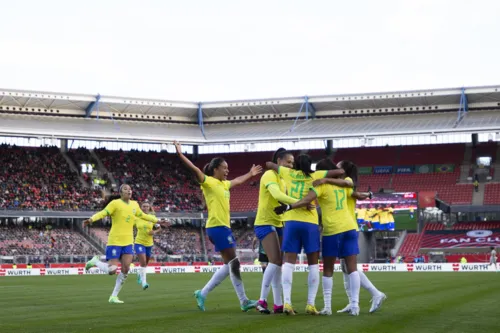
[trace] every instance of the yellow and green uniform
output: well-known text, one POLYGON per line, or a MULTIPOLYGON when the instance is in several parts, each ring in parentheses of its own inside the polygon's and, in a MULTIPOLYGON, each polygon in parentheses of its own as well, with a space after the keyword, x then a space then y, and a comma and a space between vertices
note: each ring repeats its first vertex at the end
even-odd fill
POLYGON ((111 216, 112 225, 108 237, 108 246, 125 246, 133 244, 133 230, 135 218, 140 218, 155 224, 158 220, 155 216, 144 214, 137 202, 133 200, 131 200, 127 203, 121 199, 117 199, 110 202, 105 208, 105 209, 97 213, 89 219, 93 222, 97 221, 107 216, 111 216))
POLYGON ((144 220, 140 219, 136 219, 135 221, 135 225, 137 230, 137 234, 135 240, 135 244, 140 244, 149 247, 154 245, 154 242, 153 235, 150 234, 154 227, 154 224, 144 220))
POLYGON ((200 185, 204 196, 208 211, 208 219, 206 224, 206 228, 221 227, 225 227, 230 228, 230 192, 231 182, 226 180, 222 181, 210 176, 205 176, 204 180, 200 185))

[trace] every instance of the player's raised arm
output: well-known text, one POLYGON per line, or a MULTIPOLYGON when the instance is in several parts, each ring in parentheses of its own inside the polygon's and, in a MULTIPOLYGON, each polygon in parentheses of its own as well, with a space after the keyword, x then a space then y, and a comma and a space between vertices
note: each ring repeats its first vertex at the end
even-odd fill
POLYGON ((340 169, 329 170, 326 174, 325 178, 334 178, 339 177, 345 175, 345 173, 344 169, 338 168, 340 169))
POLYGON ((270 184, 267 188, 272 197, 278 201, 287 204, 293 204, 297 202, 299 200, 294 198, 287 195, 281 191, 278 184, 270 184))
POLYGON ((266 169, 271 170, 272 170, 278 173, 279 169, 279 167, 276 163, 270 162, 266 162, 266 169))
POLYGON ((231 188, 238 186, 243 184, 249 180, 253 177, 258 175, 258 174, 262 173, 262 167, 259 165, 252 165, 252 166, 249 172, 245 174, 230 181, 231 184, 231 188))
POLYGON ((177 141, 174 141, 175 149, 176 147, 176 152, 179 157, 184 165, 194 174, 196 175, 198 183, 202 183, 205 179, 205 174, 188 159, 182 152, 182 148, 181 144, 177 141))
POLYGON ((354 191, 351 196, 356 199, 361 200, 372 199, 373 197, 373 193, 371 192, 360 192, 354 191))
POLYGON ((88 219, 83 221, 83 225, 84 227, 91 224, 92 223, 100 220, 107 216, 111 216, 114 212, 116 208, 116 206, 112 200, 103 210, 95 214, 91 217, 88 219))
POLYGON ((314 190, 310 190, 307 196, 302 199, 299 201, 290 205, 288 204, 282 204, 274 209, 275 213, 279 215, 284 213, 285 212, 290 210, 308 206, 317 198, 317 194, 314 190))

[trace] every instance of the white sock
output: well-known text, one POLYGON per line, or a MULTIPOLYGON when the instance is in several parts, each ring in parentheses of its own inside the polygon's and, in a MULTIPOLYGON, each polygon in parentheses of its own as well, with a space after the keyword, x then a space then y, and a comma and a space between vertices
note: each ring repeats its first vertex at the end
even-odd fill
POLYGON ((288 304, 292 304, 291 301, 291 294, 293 278, 293 274, 295 265, 290 263, 285 263, 282 267, 282 285, 283 291, 284 303, 288 304))
POLYGON ((309 265, 308 282, 308 299, 307 304, 315 306, 315 301, 317 294, 319 286, 319 276, 320 278, 319 270, 319 266, 320 265, 317 264, 313 265, 309 265))
POLYGON ((381 293, 371 282, 365 274, 364 272, 360 271, 358 271, 358 273, 360 277, 360 283, 361 287, 369 291, 373 298, 374 297, 380 295, 381 293))
POLYGON ((147 267, 141 267, 140 270, 141 281, 143 285, 147 283, 146 276, 147 271, 147 267))
POLYGON ((97 261, 96 263, 96 267, 103 271, 107 273, 109 272, 109 268, 107 267, 109 267, 107 263, 101 261, 97 261))
POLYGON ((112 294, 113 297, 117 297, 122 287, 126 280, 128 275, 127 274, 119 273, 117 277, 115 287, 112 294))
POLYGON ((261 289, 260 300, 267 301, 267 297, 268 297, 272 281, 273 281, 275 274, 280 268, 280 267, 275 264, 271 263, 269 263, 264 273, 262 281, 261 289))
POLYGON ((204 287, 201 291, 201 295, 205 298, 208 294, 210 292, 222 282, 229 274, 229 266, 226 264, 214 273, 212 277, 204 287))
POLYGON ((333 290, 333 277, 329 277, 323 276, 322 279, 323 294, 324 300, 324 308, 331 311, 332 288, 333 290))
POLYGON ((282 293, 282 269, 279 265, 278 268, 275 273, 272 283, 273 298, 274 304, 274 305, 279 306, 283 306, 282 293))
POLYGON ((350 303, 353 307, 354 306, 358 307, 359 305, 360 281, 360 276, 358 272, 359 271, 355 271, 350 274, 349 275, 349 280, 350 298, 351 298, 350 303))
POLYGON ((343 278, 344 286, 349 303, 351 303, 350 287, 350 283, 349 274, 345 273, 343 273, 343 278))
POLYGON ((236 257, 229 262, 229 268, 230 278, 241 305, 242 304, 245 303, 248 299, 246 295, 243 282, 241 278, 239 267, 239 265, 237 266, 238 268, 231 269, 231 266, 233 262, 235 266, 239 263, 239 259, 236 257))

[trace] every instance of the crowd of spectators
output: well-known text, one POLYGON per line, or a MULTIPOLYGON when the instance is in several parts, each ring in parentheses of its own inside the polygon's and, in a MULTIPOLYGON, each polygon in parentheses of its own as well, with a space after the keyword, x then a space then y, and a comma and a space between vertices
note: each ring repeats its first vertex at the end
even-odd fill
POLYGON ((3 256, 33 256, 32 262, 40 262, 42 257, 51 256, 70 256, 74 255, 83 256, 89 256, 94 255, 100 252, 87 241, 79 232, 68 229, 33 228, 32 226, 27 226, 20 225, 16 226, 4 226, 0 227, 0 254, 3 256))
POLYGON ((78 174, 72 171, 57 147, 23 148, 2 144, 0 148, 0 209, 15 210, 43 211, 94 210, 98 207, 101 196, 98 191, 82 186, 78 179, 78 174))

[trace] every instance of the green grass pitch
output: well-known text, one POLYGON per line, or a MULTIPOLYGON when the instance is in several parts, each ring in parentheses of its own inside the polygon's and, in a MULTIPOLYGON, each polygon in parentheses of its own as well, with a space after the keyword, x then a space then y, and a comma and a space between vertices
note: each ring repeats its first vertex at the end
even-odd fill
POLYGON ((417 215, 416 211, 414 214, 414 218, 412 220, 410 217, 409 211, 398 211, 398 213, 394 215, 395 222, 395 226, 396 230, 406 230, 413 231, 417 230, 417 215))
MULTIPOLYGON (((0 332, 67 332, 199 332, 343 332, 375 332, 379 333, 402 332, 414 333, 423 332, 499 332, 498 317, 498 303, 500 296, 498 285, 500 274, 490 273, 368 273, 369 279, 389 296, 380 312, 369 315, 369 295, 365 290, 361 291, 361 315, 356 317, 336 313, 330 317, 316 317, 304 315, 304 310, 307 294, 307 273, 295 273, 292 299, 297 310, 302 313, 292 318, 282 315, 262 315, 254 311, 242 314, 229 278, 210 294, 206 302, 207 312, 197 310, 192 293, 196 288, 201 288, 210 276, 209 274, 149 275, 150 290, 142 291, 135 281, 135 276, 131 275, 119 295, 125 304, 108 304, 107 300, 114 285, 115 277, 105 276, 21 277, 0 278, 0 332)), ((341 274, 336 273, 334 279, 333 309, 339 309, 347 304, 341 274)), ((248 296, 254 298, 258 297, 262 274, 244 272, 243 276, 248 296)), ((322 293, 320 285, 317 301, 318 310, 322 308, 322 293)))

